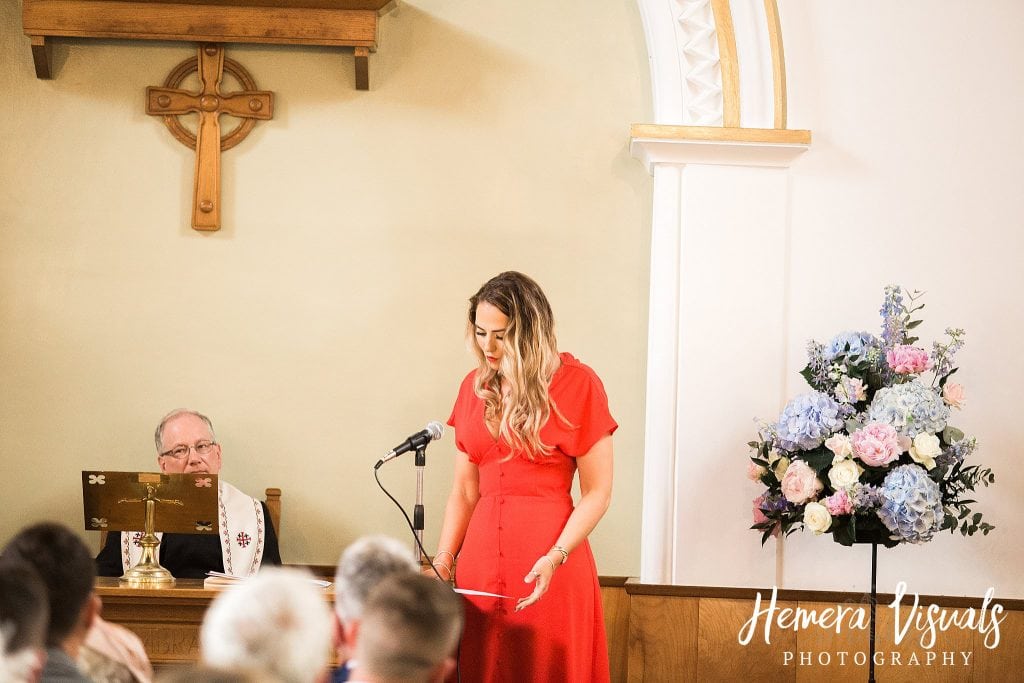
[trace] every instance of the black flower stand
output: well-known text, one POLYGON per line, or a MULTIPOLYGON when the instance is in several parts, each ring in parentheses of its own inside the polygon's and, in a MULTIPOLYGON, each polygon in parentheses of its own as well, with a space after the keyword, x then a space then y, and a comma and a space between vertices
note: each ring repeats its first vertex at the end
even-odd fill
POLYGON ((874 656, 875 652, 876 616, 877 594, 876 589, 877 567, 877 554, 878 542, 873 540, 871 544, 872 548, 871 557, 871 581, 870 604, 869 658, 869 674, 868 683, 875 683, 875 678, 874 673, 875 665, 874 656))

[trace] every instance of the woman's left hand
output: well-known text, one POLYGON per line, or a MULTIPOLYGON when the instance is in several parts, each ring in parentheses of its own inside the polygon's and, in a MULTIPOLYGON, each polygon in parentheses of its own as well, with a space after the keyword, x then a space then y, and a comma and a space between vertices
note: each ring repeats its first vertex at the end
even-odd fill
POLYGON ((539 601, 549 588, 556 566, 554 561, 547 555, 542 555, 535 563, 533 567, 524 579, 524 583, 536 583, 533 592, 528 596, 521 598, 517 601, 515 611, 517 612, 539 601))

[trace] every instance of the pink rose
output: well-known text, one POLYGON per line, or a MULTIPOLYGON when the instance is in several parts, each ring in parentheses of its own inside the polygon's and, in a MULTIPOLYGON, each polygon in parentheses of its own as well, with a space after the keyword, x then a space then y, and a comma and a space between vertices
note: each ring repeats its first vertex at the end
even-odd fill
POLYGON ((801 504, 814 499, 824 488, 823 483, 818 479, 815 471, 805 462, 801 460, 794 460, 786 471, 781 483, 781 489, 784 496, 788 501, 797 504, 801 504))
POLYGON ((884 466, 897 459, 905 448, 901 448, 901 441, 894 427, 888 424, 872 423, 851 434, 854 455, 867 465, 875 467, 884 466))
POLYGON ((886 352, 886 360, 891 369, 898 374, 910 374, 919 373, 932 368, 932 362, 924 349, 908 345, 897 345, 886 352))
POLYGON ((762 476, 766 473, 766 469, 762 466, 752 461, 748 461, 747 474, 748 479, 754 482, 759 482, 762 476))
MULTIPOLYGON (((753 522, 755 525, 769 521, 761 508, 761 506, 768 496, 768 492, 766 491, 753 500, 753 522)), ((780 525, 776 524, 772 531, 772 536, 778 537, 780 532, 780 525)))
POLYGON ((943 388, 942 396, 946 404, 956 409, 960 409, 964 403, 965 397, 964 387, 958 383, 947 382, 943 388))
POLYGON ((853 510, 852 502, 849 497, 848 492, 844 489, 839 489, 833 495, 829 496, 824 499, 824 504, 828 511, 832 516, 851 514, 853 510))

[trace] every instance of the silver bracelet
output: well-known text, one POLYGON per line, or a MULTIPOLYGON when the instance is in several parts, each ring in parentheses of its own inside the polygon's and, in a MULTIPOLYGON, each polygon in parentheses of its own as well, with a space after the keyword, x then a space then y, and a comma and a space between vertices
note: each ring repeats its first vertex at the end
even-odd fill
POLYGON ((453 564, 455 561, 455 556, 450 552, 445 550, 441 550, 436 553, 434 557, 433 562, 437 562, 437 557, 441 555, 448 555, 451 559, 453 564))

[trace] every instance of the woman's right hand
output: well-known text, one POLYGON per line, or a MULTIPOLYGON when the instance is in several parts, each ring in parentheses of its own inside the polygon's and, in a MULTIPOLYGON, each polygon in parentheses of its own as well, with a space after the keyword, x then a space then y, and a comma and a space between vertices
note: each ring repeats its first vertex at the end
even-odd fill
POLYGON ((431 566, 425 566, 421 568, 421 574, 436 579, 446 582, 450 582, 452 578, 452 573, 450 568, 446 565, 442 563, 438 563, 431 566))

